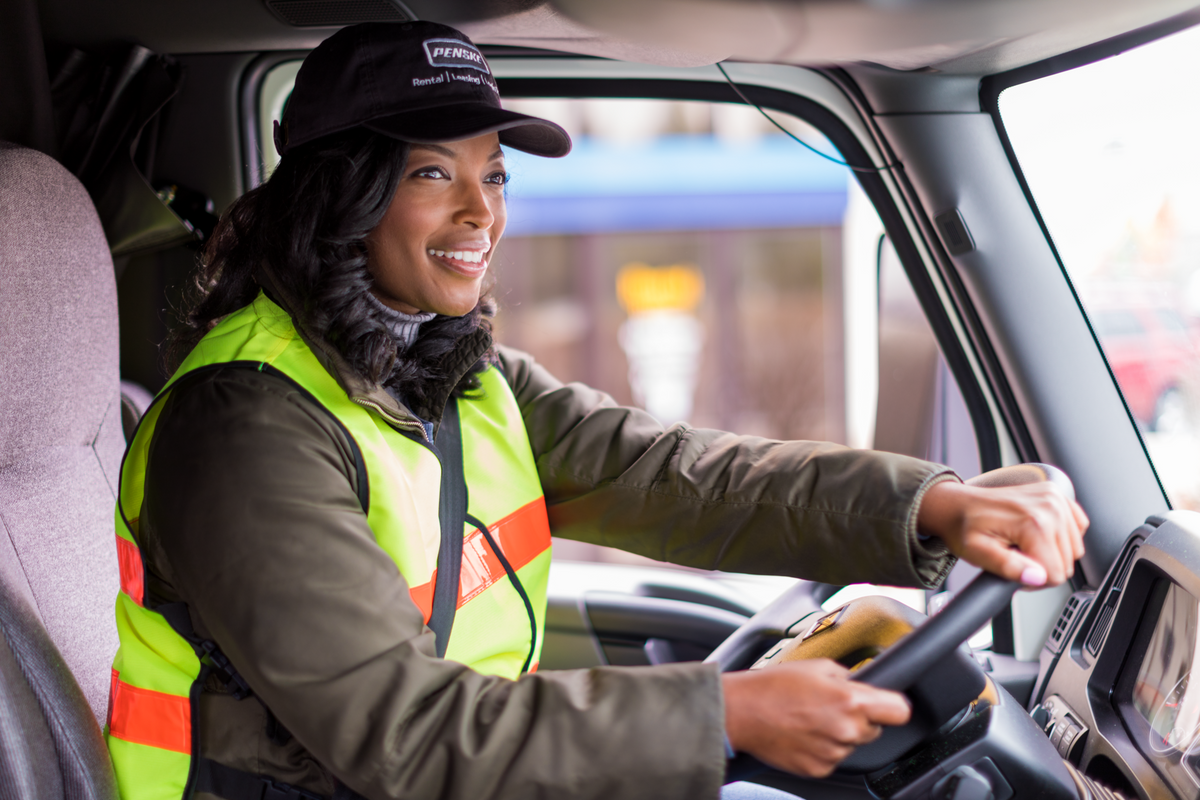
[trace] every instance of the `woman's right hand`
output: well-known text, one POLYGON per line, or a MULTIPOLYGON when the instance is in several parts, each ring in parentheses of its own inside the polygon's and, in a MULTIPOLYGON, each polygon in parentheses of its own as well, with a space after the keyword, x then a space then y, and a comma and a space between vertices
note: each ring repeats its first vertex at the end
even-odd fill
POLYGON ((858 746, 880 737, 883 725, 898 726, 908 722, 912 710, 904 695, 849 680, 849 670, 830 660, 818 659, 780 664, 759 670, 722 674, 727 735, 734 750, 752 755, 771 766, 806 777, 825 777, 858 746))

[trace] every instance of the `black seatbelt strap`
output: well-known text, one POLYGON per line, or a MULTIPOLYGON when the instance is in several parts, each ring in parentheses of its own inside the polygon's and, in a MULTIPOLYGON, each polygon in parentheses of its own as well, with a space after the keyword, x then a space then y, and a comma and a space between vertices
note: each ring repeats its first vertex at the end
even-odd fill
POLYGON ((249 686, 215 642, 202 638, 195 632, 186 603, 181 602, 173 602, 155 606, 152 610, 163 616, 174 631, 191 644, 199 658, 207 656, 221 680, 230 688, 234 699, 241 700, 254 694, 249 686))
MULTIPOLYGON (((228 800, 330 800, 324 797, 272 779, 227 766, 200 756, 197 760, 193 792, 206 793, 228 800)), ((359 797, 352 793, 347 797, 359 797)))
POLYGON ((257 697, 229 659, 214 641, 201 638, 194 630, 187 606, 183 601, 157 605, 153 610, 162 615, 175 632, 190 643, 199 658, 207 656, 214 672, 228 686, 232 699, 243 700, 252 696, 259 700, 267 716, 266 733, 269 740, 278 745, 286 745, 292 737, 291 733, 281 724, 270 708, 257 697))
POLYGON ((457 399, 451 398, 446 407, 435 442, 441 462, 441 480, 439 510, 441 536, 431 614, 429 625, 436 635, 436 650, 439 657, 445 656, 458 603, 464 529, 467 513, 468 499, 464 473, 461 431, 457 399))

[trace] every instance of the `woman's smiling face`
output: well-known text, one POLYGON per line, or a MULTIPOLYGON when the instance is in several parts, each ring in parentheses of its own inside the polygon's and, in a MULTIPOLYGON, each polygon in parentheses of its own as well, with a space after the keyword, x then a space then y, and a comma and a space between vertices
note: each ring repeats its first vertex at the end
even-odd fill
POLYGON ((497 134, 492 133, 456 142, 412 146, 408 161, 386 214, 367 239, 368 267, 375 281, 371 291, 385 304, 404 313, 432 312, 461 317, 475 307, 491 257, 506 225, 504 187, 507 177, 497 134))

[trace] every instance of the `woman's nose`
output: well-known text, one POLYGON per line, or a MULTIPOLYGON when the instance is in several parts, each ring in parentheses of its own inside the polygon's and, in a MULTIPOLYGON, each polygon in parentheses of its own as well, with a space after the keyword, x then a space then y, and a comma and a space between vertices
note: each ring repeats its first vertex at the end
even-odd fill
POLYGON ((455 222, 469 224, 478 229, 486 230, 491 228, 496 219, 496 214, 491 205, 496 202, 503 203, 504 198, 491 198, 483 185, 464 185, 460 192, 460 207, 455 216, 455 222))

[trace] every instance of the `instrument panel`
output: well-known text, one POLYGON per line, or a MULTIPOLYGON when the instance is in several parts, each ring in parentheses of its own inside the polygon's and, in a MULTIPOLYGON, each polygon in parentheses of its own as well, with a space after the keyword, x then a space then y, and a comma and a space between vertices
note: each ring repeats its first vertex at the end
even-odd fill
POLYGON ((1163 595, 1149 643, 1141 657, 1131 695, 1131 703, 1119 707, 1136 740, 1141 739, 1142 750, 1179 790, 1194 795, 1200 787, 1200 676, 1192 680, 1193 669, 1197 664, 1197 621, 1200 611, 1196 598, 1168 579, 1163 579, 1154 594, 1163 595))
POLYGON ((1043 650, 1040 677, 1034 689, 1032 715, 1061 754, 1091 780, 1129 796, 1149 800, 1200 800, 1200 513, 1175 511, 1152 518, 1132 533, 1099 591, 1073 594, 1043 650))

